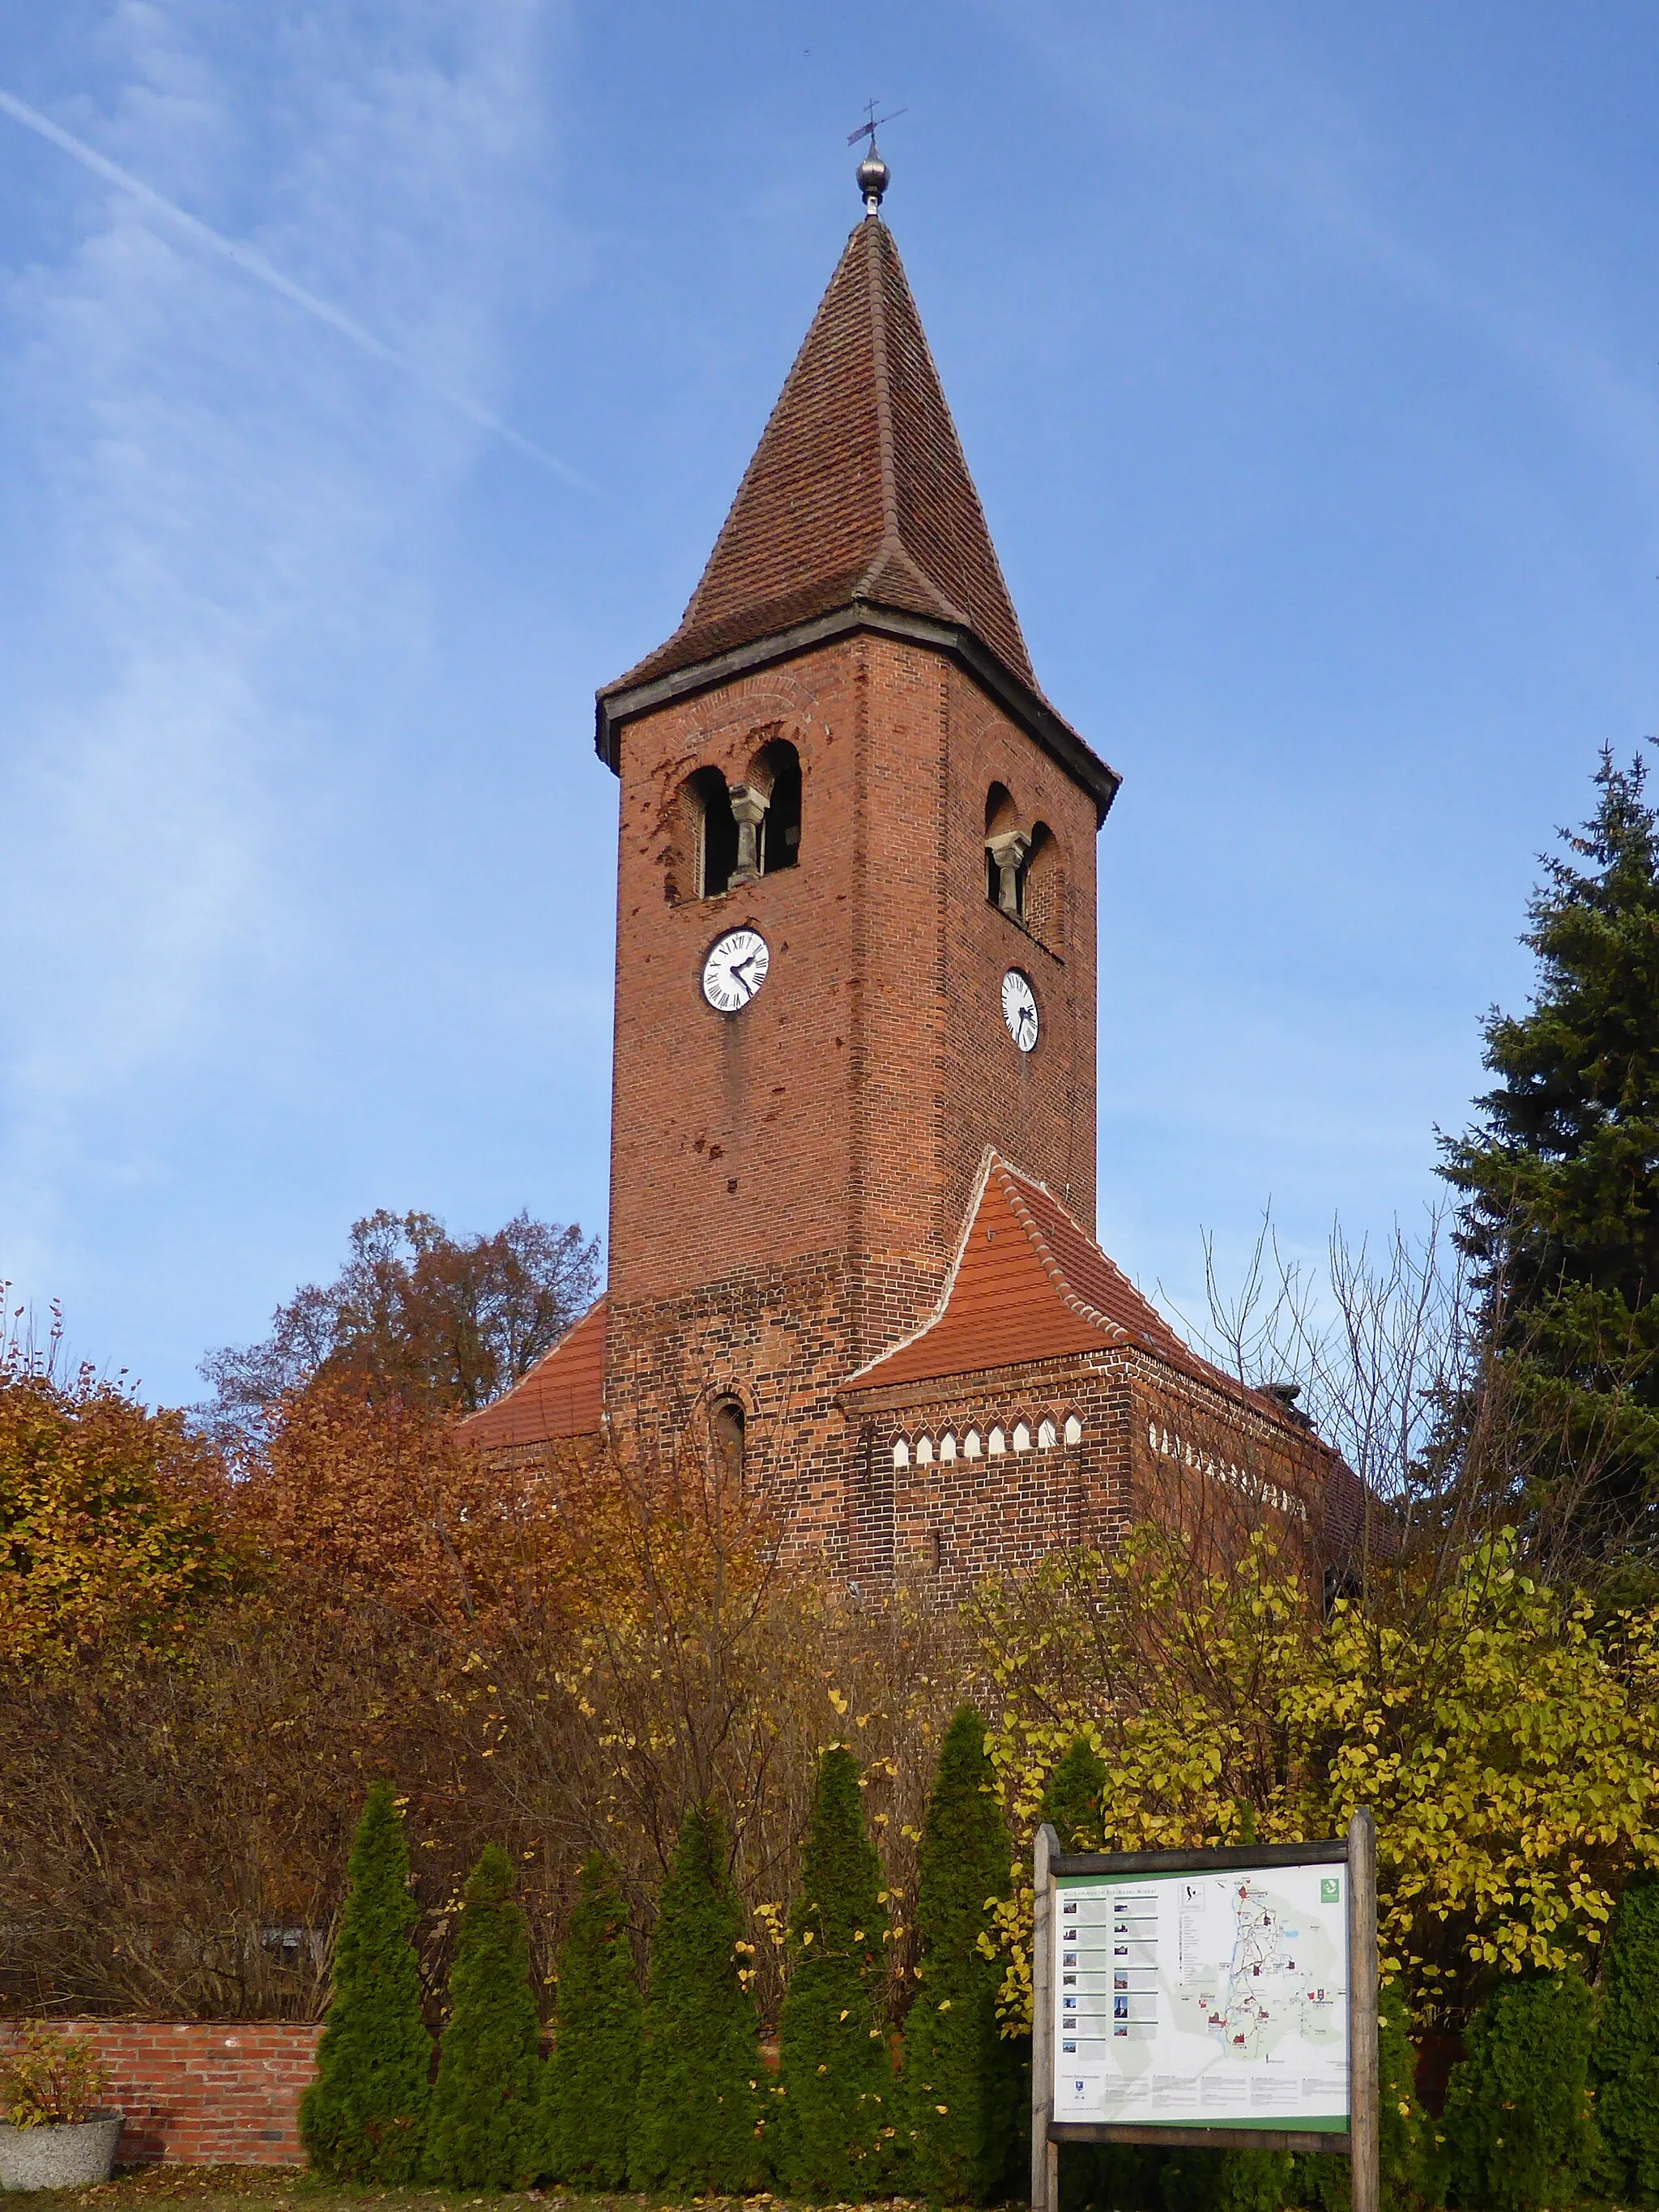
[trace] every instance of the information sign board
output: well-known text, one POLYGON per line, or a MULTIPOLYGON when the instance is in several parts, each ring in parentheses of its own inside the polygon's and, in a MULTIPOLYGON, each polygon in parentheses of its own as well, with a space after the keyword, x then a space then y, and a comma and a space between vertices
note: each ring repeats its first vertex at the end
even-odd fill
POLYGON ((1374 1834, 1369 1813, 1358 1813, 1346 1837, 1315 1843, 1185 1852, 1063 1856, 1051 1827, 1040 1829, 1036 1853, 1033 1961, 1033 2212, 1055 2212, 1057 2145, 1067 2140, 1247 2146, 1352 2153, 1356 2212, 1374 2212, 1376 2199, 1376 1929, 1374 1834))
POLYGON ((1348 1990, 1346 1867, 1318 1863, 1289 1867, 1146 1874, 1060 1875, 1054 1884, 1053 2002, 1056 2050, 1054 2119, 1348 2133, 1348 1990))

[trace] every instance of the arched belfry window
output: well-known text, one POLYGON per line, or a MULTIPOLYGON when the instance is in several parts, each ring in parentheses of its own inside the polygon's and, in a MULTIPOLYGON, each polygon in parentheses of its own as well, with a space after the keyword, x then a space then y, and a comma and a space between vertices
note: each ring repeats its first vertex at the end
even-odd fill
POLYGON ((744 1478, 746 1421, 743 1406, 734 1399, 725 1399, 715 1403, 710 1417, 711 1433, 720 1471, 732 1483, 740 1483, 744 1478))
POLYGON ((802 774, 798 750, 789 740, 779 738, 766 744, 750 768, 749 787, 763 793, 768 804, 758 832, 758 866, 763 875, 798 865, 802 825, 802 774))
POLYGON ((1023 866, 1020 899, 1021 915, 1030 931, 1049 949, 1063 955, 1065 948, 1065 881, 1060 849, 1048 825, 1040 821, 1033 825, 1029 852, 1023 866))
POLYGON ((706 768, 696 770, 688 780, 683 793, 689 819, 686 827, 694 854, 694 896, 704 899, 717 896, 729 888, 738 859, 738 830, 725 779, 715 769, 706 768))
POLYGON ((1012 796, 1001 782, 991 784, 984 807, 987 899, 1016 921, 1023 918, 1026 869, 1032 841, 1020 827, 1012 796))

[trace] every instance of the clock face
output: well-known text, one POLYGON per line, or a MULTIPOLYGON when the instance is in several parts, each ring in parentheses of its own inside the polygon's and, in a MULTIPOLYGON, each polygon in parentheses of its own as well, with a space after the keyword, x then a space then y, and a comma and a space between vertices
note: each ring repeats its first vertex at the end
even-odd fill
POLYGON ((716 941, 707 956, 702 975, 702 991, 709 1006, 724 1013, 733 1013, 744 1008, 757 994, 766 978, 769 965, 769 950, 764 939, 756 931, 740 927, 725 933, 716 941))
POLYGON ((1004 1020, 1012 1037, 1023 1053, 1031 1052, 1038 1039, 1040 1025, 1039 1013, 1033 988, 1026 974, 1017 969, 1010 969, 1004 976, 1001 988, 1001 1004, 1004 1020))

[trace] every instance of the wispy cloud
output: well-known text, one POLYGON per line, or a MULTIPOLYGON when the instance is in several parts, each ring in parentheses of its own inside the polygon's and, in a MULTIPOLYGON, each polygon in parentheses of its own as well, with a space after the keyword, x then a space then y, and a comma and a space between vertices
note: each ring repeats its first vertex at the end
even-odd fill
POLYGON ((370 37, 348 0, 230 33, 216 0, 118 0, 104 43, 125 87, 94 132, 118 161, 5 94, 5 112, 52 139, 105 185, 66 249, 15 277, 4 303, 15 343, 0 409, 0 470, 29 485, 30 571, 0 619, 9 687, 0 704, 0 896, 9 957, 0 990, 0 1270, 42 1294, 73 1281, 78 1258, 63 1242, 90 1188, 116 1192, 158 1171, 145 1120, 242 1064, 279 1062, 304 1029, 291 981, 326 938, 349 782, 373 772, 351 744, 382 727, 422 665, 447 506, 489 434, 570 475, 467 393, 490 387, 526 240, 534 238, 544 103, 538 0, 495 0, 457 21, 419 0, 383 0, 370 37), (237 207, 248 246, 185 213, 174 200, 237 207), (256 282, 227 281, 228 258, 256 282))
POLYGON ((12 93, 0 87, 0 111, 61 150, 95 175, 130 194, 144 210, 175 228, 196 245, 230 264, 332 330, 371 356, 402 370, 466 416, 575 487, 592 490, 592 483, 564 462, 463 393, 453 390, 333 305, 293 281, 252 247, 221 234, 12 93))

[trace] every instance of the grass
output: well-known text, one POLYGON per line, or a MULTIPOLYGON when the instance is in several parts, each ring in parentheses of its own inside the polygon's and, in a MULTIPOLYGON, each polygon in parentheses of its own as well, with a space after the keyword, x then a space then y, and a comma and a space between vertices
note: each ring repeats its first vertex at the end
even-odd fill
MULTIPOLYGON (((430 2188, 378 2189, 325 2181, 299 2167, 196 2166, 162 2164, 126 2168, 108 2183, 85 2190, 32 2191, 29 2196, 30 2212, 86 2208, 88 2212, 151 2212, 164 2205, 188 2206, 191 2212, 656 2212, 665 2202, 645 2197, 579 2195, 561 2187, 517 2193, 430 2188)), ((709 2212, 787 2212, 783 2200, 767 2193, 746 2198, 692 2200, 709 2212)), ((883 2198, 878 2205, 912 2212, 908 2200, 883 2198)))

